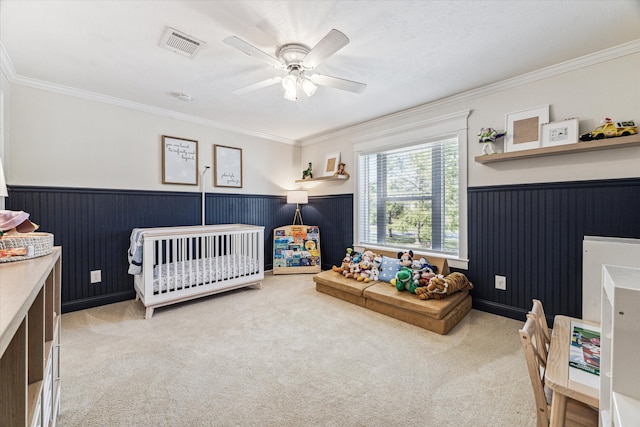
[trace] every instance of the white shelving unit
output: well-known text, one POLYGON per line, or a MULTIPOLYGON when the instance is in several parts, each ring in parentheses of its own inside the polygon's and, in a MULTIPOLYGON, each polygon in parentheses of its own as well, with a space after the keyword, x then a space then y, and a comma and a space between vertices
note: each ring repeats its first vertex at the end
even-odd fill
POLYGON ((600 427, 614 427, 638 426, 640 418, 640 378, 637 359, 640 352, 640 268, 603 265, 601 344, 600 404, 600 427))

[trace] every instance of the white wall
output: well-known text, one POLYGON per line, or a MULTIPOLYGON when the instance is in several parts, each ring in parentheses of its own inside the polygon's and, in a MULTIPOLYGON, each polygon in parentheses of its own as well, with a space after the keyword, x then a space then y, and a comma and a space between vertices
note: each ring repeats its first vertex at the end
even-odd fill
POLYGON ((572 117, 580 117, 580 134, 591 130, 606 116, 619 120, 628 119, 640 120, 640 53, 635 52, 603 62, 594 61, 583 67, 558 67, 572 70, 564 72, 544 72, 548 77, 515 78, 510 84, 496 85, 418 107, 304 142, 302 148, 130 109, 14 84, 10 85, 2 75, 3 88, 12 95, 6 98, 10 120, 6 120, 7 134, 4 150, 5 171, 9 185, 24 185, 155 190, 200 191, 196 186, 162 185, 161 180, 161 135, 167 135, 198 140, 200 168, 213 163, 213 143, 243 148, 244 184, 242 189, 213 188, 213 174, 205 176, 206 192, 284 195, 287 189, 308 188, 311 195, 354 193, 356 180, 296 184, 308 162, 313 162, 316 175, 320 175, 326 154, 339 151, 349 173, 354 171, 353 143, 402 126, 470 109, 468 136, 468 186, 475 186, 635 177, 639 176, 640 147, 635 147, 494 163, 483 166, 472 159, 482 153, 475 134, 483 127, 505 128, 505 114, 549 103, 551 121, 572 117))
POLYGON ((214 187, 212 171, 205 175, 206 192, 285 195, 286 191, 293 188, 299 161, 299 147, 249 136, 90 100, 13 84, 10 104, 11 126, 8 144, 11 148, 7 160, 7 183, 13 185, 180 191, 200 191, 199 186, 179 185, 162 185, 162 164, 161 135, 198 140, 199 171, 206 165, 213 166, 213 145, 217 144, 241 148, 243 157, 243 189, 214 187))
MULTIPOLYGON (((354 169, 353 144, 377 133, 400 127, 409 123, 437 117, 468 109, 472 110, 468 124, 468 179, 469 186, 571 181, 634 177, 640 176, 640 146, 633 147, 495 163, 485 165, 474 162, 474 157, 482 154, 482 146, 477 143, 477 133, 483 127, 491 127, 504 131, 506 114, 549 104, 551 122, 570 117, 580 117, 580 134, 593 130, 606 117, 621 120, 633 119, 640 123, 640 53, 638 52, 558 74, 558 70, 572 67, 558 67, 545 78, 538 77, 513 79, 523 84, 494 85, 492 90, 478 90, 447 100, 443 100, 385 118, 360 125, 306 142, 302 148, 300 171, 310 161, 321 166, 327 153, 339 151, 348 171, 354 169)), ((352 193, 355 189, 355 179, 344 182, 306 184, 312 194, 333 194, 352 193)))

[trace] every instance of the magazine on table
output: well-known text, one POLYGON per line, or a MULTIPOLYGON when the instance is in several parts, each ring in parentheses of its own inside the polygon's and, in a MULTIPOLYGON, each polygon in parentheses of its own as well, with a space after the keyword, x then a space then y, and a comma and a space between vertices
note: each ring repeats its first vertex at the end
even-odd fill
POLYGON ((600 366, 600 327, 573 321, 571 323, 571 338, 569 364, 570 368, 569 373, 569 379, 593 386, 597 388, 599 384, 600 366))

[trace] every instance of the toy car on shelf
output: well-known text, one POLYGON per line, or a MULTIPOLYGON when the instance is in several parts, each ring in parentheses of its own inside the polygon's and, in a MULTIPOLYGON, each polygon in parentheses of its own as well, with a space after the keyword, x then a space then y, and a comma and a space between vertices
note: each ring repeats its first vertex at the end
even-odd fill
POLYGON ((579 140, 584 141, 598 140, 606 138, 624 136, 632 135, 638 133, 638 128, 633 121, 629 121, 613 122, 611 119, 607 118, 602 124, 592 131, 581 136, 579 140))

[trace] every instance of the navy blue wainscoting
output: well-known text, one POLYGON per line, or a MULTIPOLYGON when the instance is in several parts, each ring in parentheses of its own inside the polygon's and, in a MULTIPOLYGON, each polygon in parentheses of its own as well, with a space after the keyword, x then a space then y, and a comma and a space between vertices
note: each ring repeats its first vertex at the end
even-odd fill
POLYGON ((353 194, 343 194, 341 195, 321 196, 309 197, 309 204, 301 206, 301 213, 304 224, 317 225, 320 231, 320 238, 322 265, 323 270, 331 269, 332 265, 339 265, 344 255, 346 248, 353 246, 353 194))
POLYGON ((524 319, 533 298, 541 299, 548 319, 551 323, 554 315, 559 314, 581 317, 582 299, 582 246, 584 235, 632 238, 640 238, 640 178, 629 179, 589 181, 508 186, 477 187, 468 189, 469 247, 469 264, 468 277, 476 287, 472 292, 474 308, 517 319, 524 319), (507 276, 507 291, 494 289, 494 275, 507 276))
MULTIPOLYGON (((127 253, 131 229, 139 227, 189 226, 201 224, 201 204, 200 193, 185 192, 119 190, 11 186, 5 205, 8 210, 23 210, 31 214, 31 219, 40 225, 40 230, 54 234, 55 245, 63 247, 62 290, 63 313, 134 298, 133 279, 128 273, 127 253), (102 283, 90 285, 90 270, 102 270, 102 283)), ((286 204, 286 196, 207 193, 206 198, 206 224, 241 223, 265 226, 265 270, 272 270, 273 228, 291 223, 296 206, 286 204)), ((303 217, 309 225, 311 220, 320 226, 323 259, 329 267, 352 242, 352 195, 343 196, 310 198, 309 204, 302 207, 303 217), (332 224, 345 218, 349 224, 341 225, 332 224)))

